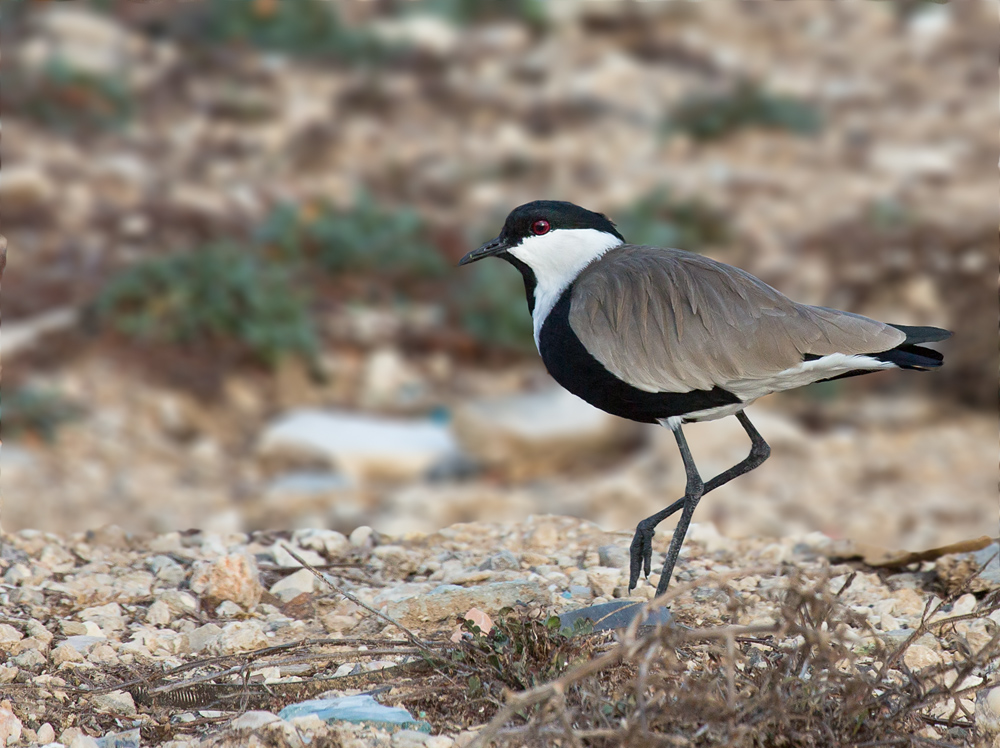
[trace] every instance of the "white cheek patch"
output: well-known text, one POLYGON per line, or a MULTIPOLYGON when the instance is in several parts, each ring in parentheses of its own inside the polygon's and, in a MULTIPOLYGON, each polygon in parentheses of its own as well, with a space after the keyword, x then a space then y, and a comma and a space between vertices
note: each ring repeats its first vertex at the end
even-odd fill
POLYGON ((526 237, 519 245, 507 251, 531 268, 536 278, 533 317, 534 336, 537 348, 542 325, 562 293, 585 267, 611 249, 622 244, 622 240, 612 234, 594 229, 555 229, 544 235, 526 237))

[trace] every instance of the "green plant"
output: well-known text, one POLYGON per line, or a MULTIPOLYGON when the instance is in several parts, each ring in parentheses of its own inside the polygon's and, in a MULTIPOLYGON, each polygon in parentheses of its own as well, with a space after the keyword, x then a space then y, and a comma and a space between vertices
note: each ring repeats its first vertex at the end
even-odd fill
POLYGON ((515 616, 512 608, 506 607, 500 610, 492 628, 488 633, 482 632, 477 625, 468 619, 459 621, 463 630, 473 635, 469 645, 462 650, 460 659, 473 667, 479 673, 468 680, 469 696, 490 690, 490 684, 517 689, 526 689, 556 678, 574 661, 580 659, 588 644, 573 636, 592 632, 590 621, 578 621, 572 632, 561 632, 559 616, 552 616, 544 621, 524 616, 515 616))
POLYGON ((213 245, 192 252, 144 261, 122 272, 105 287, 95 304, 97 319, 130 337, 153 342, 182 343, 215 343, 233 341, 260 361, 271 365, 285 354, 313 355, 316 348, 316 338, 305 304, 287 268, 265 260, 256 253, 230 245, 213 245))
POLYGON ((353 207, 347 210, 337 210, 326 204, 301 207, 290 204, 278 205, 257 230, 255 237, 257 242, 288 259, 314 261, 329 273, 360 272, 376 272, 392 276, 433 277, 444 273, 446 266, 440 254, 427 240, 427 229, 417 212, 408 209, 391 211, 377 205, 369 195, 361 194, 353 207))
POLYGON ((660 187, 641 198, 619 215, 616 222, 617 227, 629 243, 681 248, 691 251, 696 251, 704 246, 723 243, 728 239, 729 229, 724 215, 696 199, 672 200, 668 188, 660 187))
POLYGON ((539 0, 417 0, 408 4, 408 12, 433 14, 442 16, 460 25, 465 25, 500 19, 518 21, 536 30, 544 29, 549 21, 545 4, 539 0))
POLYGON ((121 75, 105 76, 92 74, 75 68, 63 58, 56 56, 47 61, 37 74, 28 75, 20 71, 5 77, 4 86, 11 86, 7 95, 20 111, 47 126, 64 131, 75 131, 82 127, 115 128, 123 126, 132 117, 135 107, 134 99, 125 78, 121 75))
POLYGON ((298 56, 323 56, 353 62, 376 60, 388 50, 375 37, 364 31, 344 24, 338 15, 336 4, 325 0, 206 0, 181 13, 173 14, 165 19, 165 33, 186 38, 200 44, 232 43, 245 44, 261 50, 275 51, 298 56))
POLYGON ((769 93, 753 82, 741 81, 729 92, 718 94, 702 94, 691 96, 681 101, 668 115, 665 127, 667 132, 685 132, 696 140, 705 141, 723 138, 744 127, 759 127, 785 130, 802 135, 809 135, 818 132, 822 124, 822 119, 817 109, 809 103, 796 98, 769 93))
POLYGON ((534 349, 532 322, 526 306, 524 284, 521 276, 516 269, 503 262, 492 261, 477 263, 467 269, 460 281, 456 279, 452 294, 453 304, 458 321, 462 328, 476 339, 490 344, 526 352, 534 349))
POLYGON ((14 390, 8 394, 7 401, 0 410, 0 424, 2 424, 4 438, 16 438, 26 433, 36 433, 48 442, 54 440, 58 427, 65 423, 78 419, 84 412, 79 406, 71 402, 55 391, 28 386, 14 390))

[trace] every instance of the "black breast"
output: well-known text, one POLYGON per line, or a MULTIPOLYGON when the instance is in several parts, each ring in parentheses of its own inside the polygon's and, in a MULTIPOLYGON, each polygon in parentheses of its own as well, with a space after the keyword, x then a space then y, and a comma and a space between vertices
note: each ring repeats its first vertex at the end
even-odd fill
POLYGON ((717 387, 709 391, 698 390, 682 393, 663 392, 653 393, 638 389, 619 379, 609 371, 587 350, 573 331, 569 323, 570 298, 573 288, 572 284, 561 296, 543 323, 539 336, 539 348, 545 366, 556 381, 566 389, 599 409, 624 418, 642 422, 654 423, 661 419, 725 405, 742 402, 732 393, 717 387))

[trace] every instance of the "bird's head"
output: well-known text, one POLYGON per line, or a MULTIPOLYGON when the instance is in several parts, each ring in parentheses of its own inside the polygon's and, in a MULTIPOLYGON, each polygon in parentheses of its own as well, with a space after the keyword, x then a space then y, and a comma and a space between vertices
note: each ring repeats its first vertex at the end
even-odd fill
POLYGON ((625 240, 606 216, 565 201, 538 200, 524 204, 510 212, 498 237, 485 243, 462 258, 458 265, 465 265, 490 256, 497 256, 519 265, 524 264, 539 276, 576 274, 585 266, 611 248, 622 244, 625 240))

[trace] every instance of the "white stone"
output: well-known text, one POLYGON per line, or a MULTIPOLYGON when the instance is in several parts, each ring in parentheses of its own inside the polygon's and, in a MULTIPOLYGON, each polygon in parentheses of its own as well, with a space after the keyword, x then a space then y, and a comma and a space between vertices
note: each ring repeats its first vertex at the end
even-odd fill
POLYGON ((7 705, 0 705, 0 746, 15 744, 20 741, 22 730, 22 722, 7 705))
POLYGON ((231 725, 232 729, 255 729, 278 722, 282 721, 278 715, 265 711, 248 711, 236 718, 231 725))
POLYGON ((641 438, 642 427, 601 411, 559 387, 539 392, 484 399, 460 404, 454 411, 453 429, 461 447, 471 455, 489 465, 506 470, 516 477, 546 474, 576 466, 586 466, 641 438))
POLYGON ((253 609, 257 604, 263 591, 255 560, 249 553, 242 552, 223 556, 211 563, 198 567, 192 575, 190 586, 192 591, 215 603, 225 600, 231 600, 249 610, 253 609))
POLYGON ((5 651, 9 651, 13 645, 23 639, 23 634, 11 625, 4 623, 0 625, 0 650, 5 651))
MULTIPOLYGON (((302 564, 291 555, 281 542, 276 542, 269 549, 278 566, 285 568, 302 568, 302 564)), ((315 551, 292 547, 292 550, 304 560, 308 564, 314 566, 321 566, 326 563, 325 559, 315 551)))
POLYGON ((172 620, 172 616, 170 606, 161 600, 157 600, 151 604, 146 614, 146 621, 152 625, 161 626, 168 624, 172 620))
POLYGON ((260 648, 268 645, 268 640, 257 621, 239 621, 227 624, 219 635, 217 645, 221 654, 231 654, 260 648))
POLYGON ((430 422, 380 418, 331 411, 297 410, 269 425, 259 440, 258 451, 264 459, 321 460, 357 480, 372 478, 411 479, 424 474, 431 466, 457 453, 456 445, 446 427, 430 422))
POLYGON ((356 547, 360 547, 366 544, 374 532, 372 528, 367 526, 362 525, 362 526, 357 527, 350 533, 349 540, 351 546, 356 547))
POLYGON ((132 696, 128 692, 122 691, 114 691, 109 693, 95 695, 92 699, 94 709, 99 712, 130 716, 136 714, 136 707, 132 696))
POLYGON ((313 593, 317 588, 319 581, 309 569, 304 568, 276 582, 269 591, 283 601, 288 601, 303 593, 313 593))

